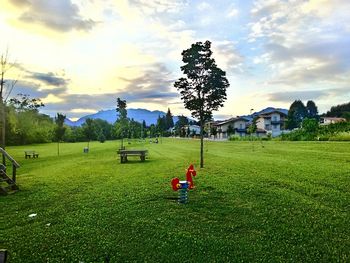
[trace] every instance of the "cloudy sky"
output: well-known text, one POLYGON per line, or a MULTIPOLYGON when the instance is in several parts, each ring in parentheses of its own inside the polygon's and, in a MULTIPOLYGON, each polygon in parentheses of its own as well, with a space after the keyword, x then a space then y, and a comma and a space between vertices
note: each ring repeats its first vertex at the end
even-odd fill
POLYGON ((198 1, 192 0, 0 0, 0 53, 4 53, 8 47, 10 60, 16 64, 7 74, 8 79, 19 79, 13 94, 22 93, 41 98, 45 104, 44 112, 53 115, 57 112, 62 112, 72 119, 103 109, 115 108, 117 96, 126 99, 130 108, 146 108, 152 110, 166 110, 169 106, 174 114, 190 114, 184 109, 178 93, 173 87, 174 81, 181 76, 181 52, 195 42, 208 40, 212 42, 213 55, 219 67, 226 71, 230 85, 226 105, 215 114, 217 118, 221 118, 249 113, 251 108, 258 110, 268 106, 288 108, 294 99, 305 100, 313 99, 322 113, 332 106, 350 101, 350 0, 259 0, 255 1, 239 0, 198 1))

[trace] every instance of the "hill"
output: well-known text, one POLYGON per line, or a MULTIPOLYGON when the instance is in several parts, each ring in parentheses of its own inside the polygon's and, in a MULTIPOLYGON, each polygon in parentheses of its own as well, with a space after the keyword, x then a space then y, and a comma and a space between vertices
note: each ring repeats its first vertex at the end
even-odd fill
MULTIPOLYGON (((157 120, 159 116, 165 116, 166 114, 165 112, 156 110, 157 111, 152 111, 145 109, 132 109, 132 108, 127 110, 127 114, 128 118, 133 119, 136 121, 140 122, 145 121, 147 125, 156 124, 157 120)), ((98 112, 94 114, 88 115, 82 117, 76 121, 72 121, 68 119, 66 120, 65 124, 66 124, 70 126, 81 126, 88 118, 95 119, 101 119, 106 121, 112 124, 113 123, 117 120, 117 115, 116 110, 112 109, 110 110, 103 110, 98 112)), ((173 117, 175 122, 177 121, 177 117, 173 117)))

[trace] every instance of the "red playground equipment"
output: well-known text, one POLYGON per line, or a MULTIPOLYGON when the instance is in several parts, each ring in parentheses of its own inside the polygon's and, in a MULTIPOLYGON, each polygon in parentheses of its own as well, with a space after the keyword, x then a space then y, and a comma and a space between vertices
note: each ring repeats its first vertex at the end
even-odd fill
POLYGON ((176 191, 180 190, 179 195, 179 203, 186 203, 188 199, 187 192, 189 190, 193 189, 194 187, 193 179, 192 176, 196 176, 196 172, 193 165, 191 164, 187 170, 186 175, 186 181, 180 181, 179 178, 173 178, 171 182, 172 188, 175 192, 176 191))

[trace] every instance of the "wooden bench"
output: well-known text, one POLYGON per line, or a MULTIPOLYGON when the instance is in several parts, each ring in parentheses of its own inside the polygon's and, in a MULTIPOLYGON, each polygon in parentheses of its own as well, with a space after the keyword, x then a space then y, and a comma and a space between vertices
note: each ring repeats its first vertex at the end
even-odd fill
POLYGON ((121 163, 126 163, 128 161, 127 157, 130 156, 140 156, 140 158, 141 162, 145 161, 146 157, 146 156, 148 152, 147 150, 118 150, 118 153, 120 156, 121 163))
POLYGON ((32 158, 38 158, 39 156, 39 154, 32 150, 28 151, 25 151, 25 159, 30 158, 34 157, 32 158))

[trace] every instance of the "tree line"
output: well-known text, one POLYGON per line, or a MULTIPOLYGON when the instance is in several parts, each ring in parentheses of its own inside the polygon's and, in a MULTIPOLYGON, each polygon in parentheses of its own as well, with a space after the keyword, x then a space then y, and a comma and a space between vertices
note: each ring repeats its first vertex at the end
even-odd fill
POLYGON ((61 142, 81 142, 98 141, 103 142, 107 140, 122 139, 149 138, 161 136, 184 136, 187 134, 182 132, 184 126, 191 123, 186 116, 178 116, 178 120, 175 124, 173 120, 173 115, 169 108, 165 116, 159 116, 156 123, 148 125, 145 121, 139 122, 131 118, 127 118, 126 102, 117 97, 116 114, 119 116, 116 122, 112 124, 102 119, 86 119, 84 123, 80 126, 72 127, 64 124, 66 116, 59 113, 53 118, 38 111, 45 106, 39 98, 32 98, 28 95, 23 94, 19 94, 10 100, 5 104, 5 119, 6 145, 22 145, 36 143, 61 142))

